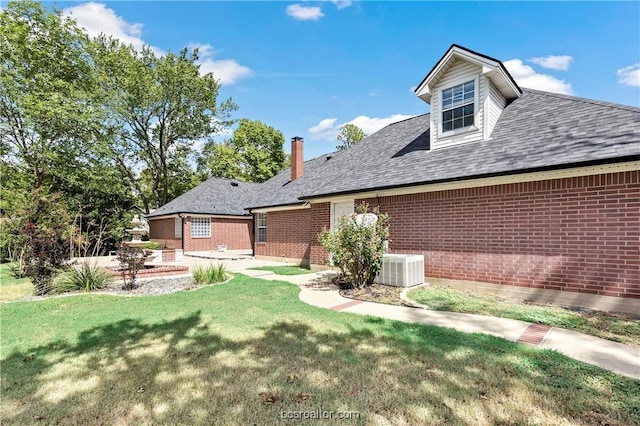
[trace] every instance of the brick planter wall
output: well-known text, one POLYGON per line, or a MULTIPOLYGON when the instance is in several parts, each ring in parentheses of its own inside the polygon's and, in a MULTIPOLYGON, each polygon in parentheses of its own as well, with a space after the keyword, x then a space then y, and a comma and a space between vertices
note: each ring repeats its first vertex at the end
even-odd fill
POLYGON ((392 252, 425 254, 425 276, 468 280, 519 286, 623 297, 640 298, 640 171, 634 171, 583 177, 567 178, 533 182, 385 197, 365 200, 372 205, 380 205, 382 210, 390 215, 390 247, 392 252))
MULTIPOLYGON (((310 255, 310 241, 312 240, 311 229, 311 218, 310 209, 295 209, 295 210, 272 212, 267 213, 266 243, 255 242, 255 254, 258 256, 264 256, 295 259, 301 260, 301 263, 308 263, 310 255)), ((258 222, 254 220, 256 226, 258 222)), ((255 233, 257 236, 257 229, 255 233)))

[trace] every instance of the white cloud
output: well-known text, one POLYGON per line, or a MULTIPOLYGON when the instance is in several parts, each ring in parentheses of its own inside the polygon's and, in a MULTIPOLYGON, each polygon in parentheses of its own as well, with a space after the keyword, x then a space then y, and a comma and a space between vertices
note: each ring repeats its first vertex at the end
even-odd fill
POLYGON ((337 120, 337 118, 328 118, 322 120, 316 125, 309 128, 308 131, 312 134, 316 135, 334 131, 336 128, 335 123, 337 120))
POLYGON ((623 68, 617 70, 617 74, 619 78, 619 83, 624 84, 630 86, 640 87, 640 63, 636 63, 636 64, 623 68))
POLYGON ((339 10, 349 7, 352 5, 352 1, 350 0, 332 0, 332 2, 338 9, 339 10))
POLYGON ((505 67, 520 86, 524 87, 568 95, 572 94, 572 89, 571 84, 550 75, 537 73, 533 68, 527 65, 523 64, 522 60, 518 59, 513 59, 504 62, 505 67))
MULTIPOLYGON (((90 2, 67 8, 63 10, 63 14, 72 18, 77 22, 79 26, 84 28, 90 36, 94 37, 103 34, 116 38, 127 45, 131 45, 137 50, 141 50, 145 43, 141 37, 142 35, 143 24, 139 23, 129 23, 104 4, 94 2, 90 2)), ((155 46, 150 46, 153 51, 159 55, 165 54, 161 49, 155 46)))
POLYGON ((568 70, 570 65, 573 60, 573 56, 563 55, 552 55, 545 57, 535 57, 528 60, 532 62, 541 66, 545 68, 562 71, 568 70))
POLYGON ((329 141, 335 141, 338 132, 341 126, 345 124, 353 124, 363 130, 367 135, 371 135, 386 126, 399 121, 413 117, 413 115, 393 114, 392 116, 382 118, 363 116, 359 116, 347 122, 339 124, 336 124, 338 118, 329 118, 321 120, 318 124, 308 129, 310 134, 319 139, 329 141))
POLYGON ((198 49, 199 55, 200 72, 204 74, 212 72, 217 80, 223 85, 232 85, 240 79, 252 76, 254 72, 250 68, 240 64, 236 60, 230 59, 222 59, 218 60, 214 59, 215 52, 213 48, 210 44, 201 44, 193 43, 188 46, 191 49, 198 49))
POLYGON ((303 6, 300 4, 295 4, 287 6, 286 11, 288 15, 298 20, 317 20, 323 17, 324 15, 322 12, 320 7, 312 6, 303 6))

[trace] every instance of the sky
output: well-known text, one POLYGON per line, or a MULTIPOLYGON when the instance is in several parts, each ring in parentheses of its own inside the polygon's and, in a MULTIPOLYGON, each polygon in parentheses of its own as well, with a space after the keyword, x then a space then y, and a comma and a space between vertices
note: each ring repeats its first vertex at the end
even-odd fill
POLYGON ((370 134, 393 122, 429 112, 429 105, 417 98, 413 90, 453 43, 501 60, 520 86, 640 107, 640 2, 405 2, 340 0, 336 1, 181 1, 56 2, 54 6, 72 17, 92 35, 103 33, 117 37, 139 49, 148 44, 160 55, 169 51, 178 52, 185 47, 199 47, 201 72, 212 72, 221 83, 220 100, 231 98, 239 107, 233 117, 261 121, 281 131, 285 137, 285 150, 289 153, 291 137, 304 137, 304 158, 310 159, 335 150, 337 129, 346 122, 355 124, 370 134))

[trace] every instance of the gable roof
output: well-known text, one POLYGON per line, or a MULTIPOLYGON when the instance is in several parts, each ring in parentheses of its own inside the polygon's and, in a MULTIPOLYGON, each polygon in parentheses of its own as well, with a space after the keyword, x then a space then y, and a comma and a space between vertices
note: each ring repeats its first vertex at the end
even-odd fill
POLYGON ((453 44, 418 85, 414 91, 416 95, 429 104, 432 95, 431 88, 447 70, 450 64, 458 58, 473 63, 482 67, 482 74, 491 80, 500 93, 508 100, 515 99, 523 93, 521 89, 500 60, 485 55, 456 44, 453 44))
POLYGON ((251 204, 261 184, 238 181, 233 179, 217 178, 213 177, 150 213, 146 217, 151 218, 182 213, 200 214, 221 215, 244 216, 249 214, 244 208, 251 204))
POLYGON ((527 89, 523 89, 523 94, 506 107, 494 128, 491 139, 461 144, 445 148, 430 150, 430 118, 428 113, 389 125, 345 151, 330 154, 328 161, 325 156, 306 162, 303 177, 289 183, 290 171, 286 170, 263 184, 260 194, 248 207, 254 208, 294 204, 320 197, 467 179, 635 160, 640 159, 640 108, 527 89))

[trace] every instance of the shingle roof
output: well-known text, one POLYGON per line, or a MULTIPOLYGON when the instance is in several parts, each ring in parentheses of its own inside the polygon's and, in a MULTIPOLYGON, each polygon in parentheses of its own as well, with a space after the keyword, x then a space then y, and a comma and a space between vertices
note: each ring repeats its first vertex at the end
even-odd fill
POLYGON ((465 143, 445 148, 430 149, 430 114, 421 115, 389 125, 345 151, 334 152, 305 162, 303 177, 290 182, 290 168, 261 184, 240 182, 238 186, 232 186, 229 179, 212 178, 153 212, 148 217, 180 213, 198 213, 232 215, 246 215, 249 208, 254 208, 301 204, 304 200, 318 197, 482 177, 522 173, 539 170, 558 169, 598 163, 610 163, 640 159, 640 108, 527 89, 523 89, 523 94, 506 107, 496 124, 489 140, 465 143))
POLYGON ((260 184, 237 181, 230 179, 216 178, 211 178, 147 215, 148 218, 181 213, 222 215, 248 215, 245 207, 251 204, 260 188, 260 184), (232 184, 237 182, 237 185, 232 184))
POLYGON ((305 199, 337 194, 466 179, 477 177, 521 173, 538 170, 567 168, 582 165, 640 159, 640 108, 632 107, 528 89, 523 89, 523 95, 506 107, 494 128, 491 139, 430 150, 429 114, 422 115, 389 125, 347 150, 305 162, 304 176, 289 183, 290 170, 286 170, 262 185, 260 195, 248 207, 263 207, 299 203, 305 199))

